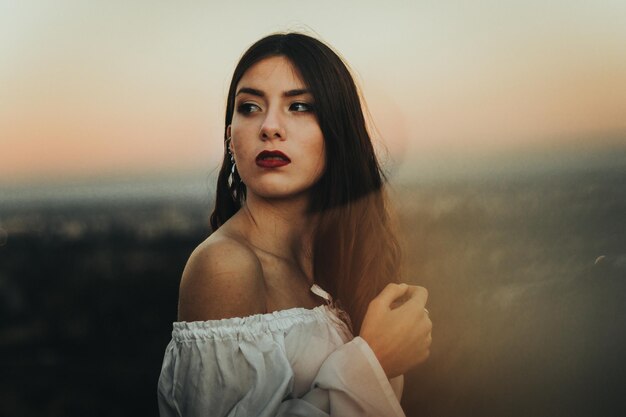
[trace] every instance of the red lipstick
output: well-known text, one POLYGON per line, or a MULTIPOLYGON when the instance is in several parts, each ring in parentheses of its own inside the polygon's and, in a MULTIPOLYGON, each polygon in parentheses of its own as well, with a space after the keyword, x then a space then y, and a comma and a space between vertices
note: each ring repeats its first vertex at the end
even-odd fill
POLYGON ((281 152, 276 150, 270 151, 265 150, 259 153, 256 158, 256 162, 257 166, 264 168, 275 168, 285 166, 291 162, 287 156, 281 152))

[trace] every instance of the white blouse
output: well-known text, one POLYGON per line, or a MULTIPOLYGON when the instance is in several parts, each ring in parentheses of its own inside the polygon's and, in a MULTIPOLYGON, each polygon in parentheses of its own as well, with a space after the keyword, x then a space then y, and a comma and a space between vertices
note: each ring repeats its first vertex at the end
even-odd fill
POLYGON ((174 323, 171 340, 166 349, 158 385, 158 403, 161 417, 178 416, 192 417, 309 416, 377 416, 405 416, 399 402, 403 385, 403 376, 389 380, 369 345, 360 337, 354 337, 345 322, 340 319, 342 313, 333 303, 330 295, 314 284, 311 291, 326 299, 327 304, 311 309, 295 308, 240 318, 174 323))

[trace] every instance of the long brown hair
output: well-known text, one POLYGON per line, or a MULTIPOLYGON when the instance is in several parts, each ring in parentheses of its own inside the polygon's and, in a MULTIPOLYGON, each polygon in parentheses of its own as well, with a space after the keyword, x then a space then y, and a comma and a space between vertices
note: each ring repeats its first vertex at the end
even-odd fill
MULTIPOLYGON (((354 331, 358 333, 369 303, 389 282, 399 282, 400 254, 398 242, 392 229, 383 185, 385 178, 374 151, 364 116, 358 91, 349 70, 339 56, 326 45, 315 38, 300 33, 272 34, 256 42, 244 53, 235 69, 229 90, 226 109, 225 126, 231 125, 233 115, 236 87, 245 72, 257 62, 272 56, 285 56, 297 69, 314 98, 314 110, 325 140, 326 168, 311 194, 310 211, 319 214, 320 220, 315 233, 313 248, 314 277, 316 282, 338 300, 351 318, 354 331)), ((232 167, 227 147, 227 137, 225 128, 223 161, 218 177, 215 208, 209 220, 214 231, 237 212, 245 200, 246 189, 236 170, 231 186, 228 181, 232 167)))

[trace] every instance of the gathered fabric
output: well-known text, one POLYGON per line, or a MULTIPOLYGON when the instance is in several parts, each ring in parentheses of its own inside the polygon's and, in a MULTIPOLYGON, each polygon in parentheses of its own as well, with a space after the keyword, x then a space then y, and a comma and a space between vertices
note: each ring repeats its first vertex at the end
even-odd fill
POLYGON ((367 342, 360 337, 353 337, 348 324, 342 318, 346 314, 334 305, 329 294, 314 284, 311 290, 327 300, 325 304, 312 309, 295 308, 240 318, 174 323, 171 340, 166 349, 158 385, 158 403, 161 417, 179 416, 194 417, 305 416, 309 417, 326 416, 404 416, 399 400, 402 392, 403 380, 401 376, 390 381, 367 342))

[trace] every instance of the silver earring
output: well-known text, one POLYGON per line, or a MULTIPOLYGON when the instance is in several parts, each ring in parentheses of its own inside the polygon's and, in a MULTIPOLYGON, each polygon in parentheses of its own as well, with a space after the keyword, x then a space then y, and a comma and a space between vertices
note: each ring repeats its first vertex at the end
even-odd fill
POLYGON ((227 139, 228 147, 228 152, 230 156, 231 166, 231 172, 228 178, 228 184, 230 189, 232 189, 235 181, 235 176, 236 164, 233 153, 231 152, 229 144, 230 144, 231 138, 232 137, 228 137, 227 139))

